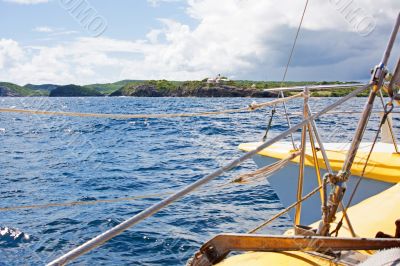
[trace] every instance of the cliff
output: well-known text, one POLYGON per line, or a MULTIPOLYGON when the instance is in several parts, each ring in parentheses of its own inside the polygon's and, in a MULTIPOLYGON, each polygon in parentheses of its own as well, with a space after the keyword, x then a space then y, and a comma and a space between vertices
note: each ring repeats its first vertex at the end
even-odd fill
POLYGON ((122 88, 114 92, 109 96, 125 96, 148 97, 275 97, 275 94, 257 89, 241 88, 233 86, 223 85, 200 85, 196 87, 191 87, 183 85, 179 86, 175 88, 161 88, 154 84, 143 84, 141 85, 129 85, 122 88))
POLYGON ((34 90, 11 83, 7 82, 0 82, 0 97, 16 97, 37 96, 45 96, 49 94, 46 92, 34 90))

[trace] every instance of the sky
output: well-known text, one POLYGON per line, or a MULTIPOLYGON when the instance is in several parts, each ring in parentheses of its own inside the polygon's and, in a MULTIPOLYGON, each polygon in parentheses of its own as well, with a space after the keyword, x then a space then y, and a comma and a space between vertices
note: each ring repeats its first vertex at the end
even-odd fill
MULTIPOLYGON (((281 80, 288 57, 305 4, 304 0, 113 0, 0 0, 0 81, 7 81, 22 85, 29 83, 38 84, 78 84, 107 83, 125 79, 140 79, 199 80, 219 74, 234 79, 261 80, 281 80)), ((400 8, 400 0, 310 0, 286 80, 298 81, 351 81, 368 80, 370 69, 380 61, 389 35, 400 8)), ((390 65, 394 65, 400 53, 396 51, 390 65)), ((394 47, 400 50, 399 40, 394 47)))

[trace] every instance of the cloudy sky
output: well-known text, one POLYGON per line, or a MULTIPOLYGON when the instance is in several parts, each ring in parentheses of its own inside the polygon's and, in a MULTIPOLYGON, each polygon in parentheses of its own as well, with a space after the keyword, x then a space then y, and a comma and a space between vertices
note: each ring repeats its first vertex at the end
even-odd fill
MULTIPOLYGON (((133 0, 0 0, 0 80, 24 84, 29 83, 86 84, 100 82, 112 82, 124 79, 171 79, 175 80, 202 79, 220 73, 234 79, 281 80, 288 56, 306 0, 133 0)), ((368 80, 369 69, 379 61, 400 6, 400 0, 310 0, 303 26, 288 74, 287 80, 368 80)), ((395 45, 399 50, 399 41, 395 45)))

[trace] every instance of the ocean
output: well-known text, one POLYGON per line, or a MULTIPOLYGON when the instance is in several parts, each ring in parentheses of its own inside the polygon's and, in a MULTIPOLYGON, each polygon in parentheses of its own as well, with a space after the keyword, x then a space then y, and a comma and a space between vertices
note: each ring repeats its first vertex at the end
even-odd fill
MULTIPOLYGON (((1 172, 0 187, 0 208, 80 201, 85 202, 129 197, 144 196, 134 200, 83 205, 19 209, 10 211, 0 210, 0 265, 43 265, 102 232, 112 227, 166 197, 164 193, 171 192, 191 183, 241 155, 238 145, 243 142, 261 141, 271 114, 271 107, 249 113, 239 113, 205 117, 150 119, 129 119, 125 120, 0 113, 1 172), (21 231, 20 237, 13 237, 6 229, 21 231)), ((102 246, 76 260, 72 265, 184 265, 203 243, 218 233, 244 233, 283 209, 278 198, 266 180, 254 183, 224 185, 237 175, 257 169, 252 160, 209 183, 206 187, 174 203, 152 217, 148 218, 102 246)), ((100 98, 0 98, 0 108, 19 108, 71 112, 110 113, 128 114, 201 112, 245 107, 254 101, 263 102, 271 99, 231 98, 163 98, 104 97, 100 98)), ((360 113, 349 114, 328 114, 317 121, 323 142, 340 142, 351 141, 360 113)), ((288 128, 279 104, 268 137, 273 136, 288 128)), ((291 226, 290 218, 283 216, 262 232, 272 234, 280 234, 291 226)), ((350 101, 337 110, 360 111, 365 103, 365 98, 357 98, 350 101)), ((337 100, 334 98, 311 98, 310 103, 313 112, 337 100)), ((364 140, 373 140, 380 117, 373 115, 364 140)), ((302 111, 302 99, 297 99, 288 103, 289 113, 302 111)), ((394 115, 395 133, 399 136, 399 115, 394 115)), ((294 125, 302 118, 294 113, 291 120, 294 125)), ((379 98, 376 102, 377 111, 380 107, 379 98)), ((301 137, 296 133, 296 141, 301 137)))

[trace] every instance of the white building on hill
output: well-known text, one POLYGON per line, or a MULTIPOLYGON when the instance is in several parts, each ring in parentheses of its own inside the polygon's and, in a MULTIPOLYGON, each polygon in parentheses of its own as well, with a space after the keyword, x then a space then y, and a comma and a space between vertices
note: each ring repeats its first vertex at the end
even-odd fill
POLYGON ((209 78, 207 79, 207 83, 212 84, 219 84, 230 80, 227 78, 225 78, 221 77, 221 74, 218 74, 218 76, 214 78, 209 78))

